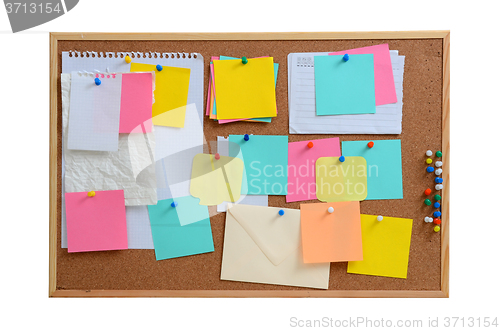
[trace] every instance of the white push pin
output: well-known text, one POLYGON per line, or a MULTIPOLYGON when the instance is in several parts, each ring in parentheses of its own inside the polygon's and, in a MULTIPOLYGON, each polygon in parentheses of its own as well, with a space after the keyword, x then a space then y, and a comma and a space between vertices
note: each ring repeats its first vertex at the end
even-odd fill
POLYGON ((430 223, 434 221, 433 220, 431 217, 425 217, 425 219, 424 219, 426 223, 430 223))
POLYGON ((442 174, 442 170, 443 169, 439 168, 435 170, 435 174, 438 176, 442 174))
POLYGON ((379 215, 378 217, 377 215, 377 221, 379 221, 379 222, 383 220, 383 216, 379 215))
POLYGON ((435 164, 435 166, 439 168, 440 167, 442 167, 442 163, 443 165, 442 161, 436 161, 435 164))
POLYGON ((433 153, 431 150, 427 150, 426 152, 426 156, 430 157, 431 155, 432 157, 433 153))
POLYGON ((442 190, 443 189, 443 185, 441 184, 437 184, 435 187, 436 190, 442 190))
POLYGON ((329 207, 328 209, 328 213, 333 213, 334 212, 334 208, 333 207, 329 207))

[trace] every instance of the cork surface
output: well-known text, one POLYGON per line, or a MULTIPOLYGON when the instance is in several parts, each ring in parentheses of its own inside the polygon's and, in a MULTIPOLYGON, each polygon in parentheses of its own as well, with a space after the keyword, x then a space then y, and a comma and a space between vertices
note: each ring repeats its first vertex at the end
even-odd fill
MULTIPOLYGON (((407 279, 399 279, 351 274, 347 274, 347 263, 331 263, 329 290, 415 290, 440 291, 440 235, 433 232, 433 226, 424 222, 424 217, 431 215, 433 209, 423 203, 425 189, 434 186, 434 173, 426 174, 425 151, 429 149, 433 151, 441 150, 441 135, 443 48, 441 39, 415 39, 411 40, 359 40, 255 41, 58 41, 58 66, 60 74, 62 51, 86 51, 195 52, 203 54, 205 62, 205 88, 208 83, 208 66, 210 57, 219 55, 255 57, 267 55, 274 57, 274 61, 280 64, 276 91, 278 115, 271 123, 257 123, 243 122, 220 125, 205 117, 204 125, 205 135, 208 141, 215 141, 217 136, 226 136, 230 134, 243 134, 288 135, 287 54, 295 52, 314 52, 335 51, 384 43, 388 43, 390 48, 405 56, 403 99, 403 130, 401 135, 339 135, 341 141, 376 139, 401 139, 404 199, 394 200, 362 201, 361 213, 414 219, 413 226, 407 279)), ((135 250, 77 253, 67 253, 67 249, 61 249, 61 153, 59 148, 58 159, 58 240, 57 261, 57 289, 100 290, 290 290, 302 291, 311 289, 285 286, 227 281, 220 281, 225 213, 218 214, 211 218, 215 251, 211 253, 160 261, 155 260, 154 250, 135 250)), ((269 205, 290 208, 299 208, 301 202, 285 203, 285 196, 269 196, 269 205)), ((289 142, 333 137, 338 135, 289 135, 289 142)), ((62 129, 60 83, 58 78, 58 143, 61 147, 62 129)))

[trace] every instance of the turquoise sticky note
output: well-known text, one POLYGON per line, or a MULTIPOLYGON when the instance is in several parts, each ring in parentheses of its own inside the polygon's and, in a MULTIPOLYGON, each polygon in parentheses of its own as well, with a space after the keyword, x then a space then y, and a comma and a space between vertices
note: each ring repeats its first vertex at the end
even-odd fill
POLYGON ((190 196, 173 199, 159 200, 157 205, 149 205, 148 209, 156 258, 158 260, 168 259, 204 253, 213 252, 214 248, 210 220, 207 206, 201 206, 198 204, 199 200, 190 196), (181 225, 181 219, 188 225, 181 225), (172 207, 172 203, 177 203, 176 207, 172 207))
POLYGON ((229 156, 242 158, 245 166, 244 178, 247 182, 242 184, 242 194, 244 189, 247 190, 246 194, 251 195, 286 195, 288 178, 287 174, 288 162, 288 136, 256 135, 250 135, 248 141, 245 141, 243 135, 229 135, 229 156))
POLYGON ((316 115, 362 114, 375 113, 375 87, 373 54, 354 54, 349 56, 349 61, 344 61, 342 55, 322 56, 314 56, 314 62, 316 105, 316 115))
POLYGON ((366 168, 368 193, 365 200, 399 199, 403 199, 402 163, 401 158, 401 140, 373 140, 374 144, 370 149, 367 145, 370 141, 346 141, 342 142, 342 156, 360 156, 366 158, 367 170, 366 168))

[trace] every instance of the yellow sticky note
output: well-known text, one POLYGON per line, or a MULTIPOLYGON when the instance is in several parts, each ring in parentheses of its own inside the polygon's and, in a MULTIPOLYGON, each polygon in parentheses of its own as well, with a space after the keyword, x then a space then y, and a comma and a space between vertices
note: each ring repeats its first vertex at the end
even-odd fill
POLYGON ((153 118, 153 124, 156 125, 172 127, 183 128, 185 120, 186 114, 186 106, 182 106, 165 112, 158 115, 153 118))
POLYGON ((367 165, 366 160, 362 157, 345 157, 345 161, 341 162, 339 157, 322 157, 317 159, 316 164, 316 181, 317 197, 320 201, 327 202, 352 201, 361 201, 365 199, 367 195, 367 165))
POLYGON ((407 273, 413 219, 388 217, 384 216, 382 221, 377 221, 377 216, 373 215, 365 215, 361 214, 361 223, 363 254, 363 261, 353 261, 349 262, 347 272, 350 273, 399 278, 407 278, 407 273))
POLYGON ((207 154, 198 154, 194 157, 193 162, 190 186, 190 191, 191 195, 200 199, 200 205, 206 205, 208 206, 220 204, 225 201, 230 202, 236 202, 240 197, 244 168, 244 164, 242 160, 234 157, 220 156, 220 159, 216 160, 215 155, 207 154))
POLYGON ((272 57, 262 58, 248 59, 248 64, 243 64, 241 59, 235 60, 213 60, 214 70, 215 91, 217 106, 217 119, 236 119, 245 118, 276 117, 276 102, 274 78, 274 65, 272 57))
POLYGON ((155 88, 154 95, 155 101, 152 107, 153 125, 168 126, 179 127, 179 122, 181 117, 185 117, 185 109, 187 102, 189 88, 190 72, 190 68, 182 68, 163 66, 162 71, 157 71, 155 65, 135 63, 131 63, 131 72, 142 72, 155 71, 155 88), (174 110, 179 110, 165 118, 158 115, 174 110), (184 111, 178 109, 184 107, 184 111))

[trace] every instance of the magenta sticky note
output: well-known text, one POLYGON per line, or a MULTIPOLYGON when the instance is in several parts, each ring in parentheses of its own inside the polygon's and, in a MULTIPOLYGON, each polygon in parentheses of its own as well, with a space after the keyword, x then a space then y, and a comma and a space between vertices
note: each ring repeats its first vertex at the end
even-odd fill
POLYGON ((95 196, 89 197, 87 192, 65 193, 65 199, 68 252, 75 252, 98 251, 128 249, 127 230, 124 194, 124 190, 115 190, 111 191, 95 191, 95 196))
POLYGON ((376 106, 393 103, 397 103, 397 98, 390 55, 388 44, 380 44, 382 45, 377 45, 360 48, 346 50, 337 52, 329 53, 329 55, 359 54, 373 54, 374 59, 375 98, 376 106))
POLYGON ((317 159, 321 157, 339 157, 341 154, 339 138, 332 138, 292 142, 288 144, 288 193, 286 197, 286 202, 312 200, 317 199, 316 194, 316 188, 315 165, 317 159))
POLYGON ((123 73, 122 78, 120 115, 119 133, 144 132, 152 132, 152 114, 153 92, 152 86, 153 82, 153 73, 123 73))

